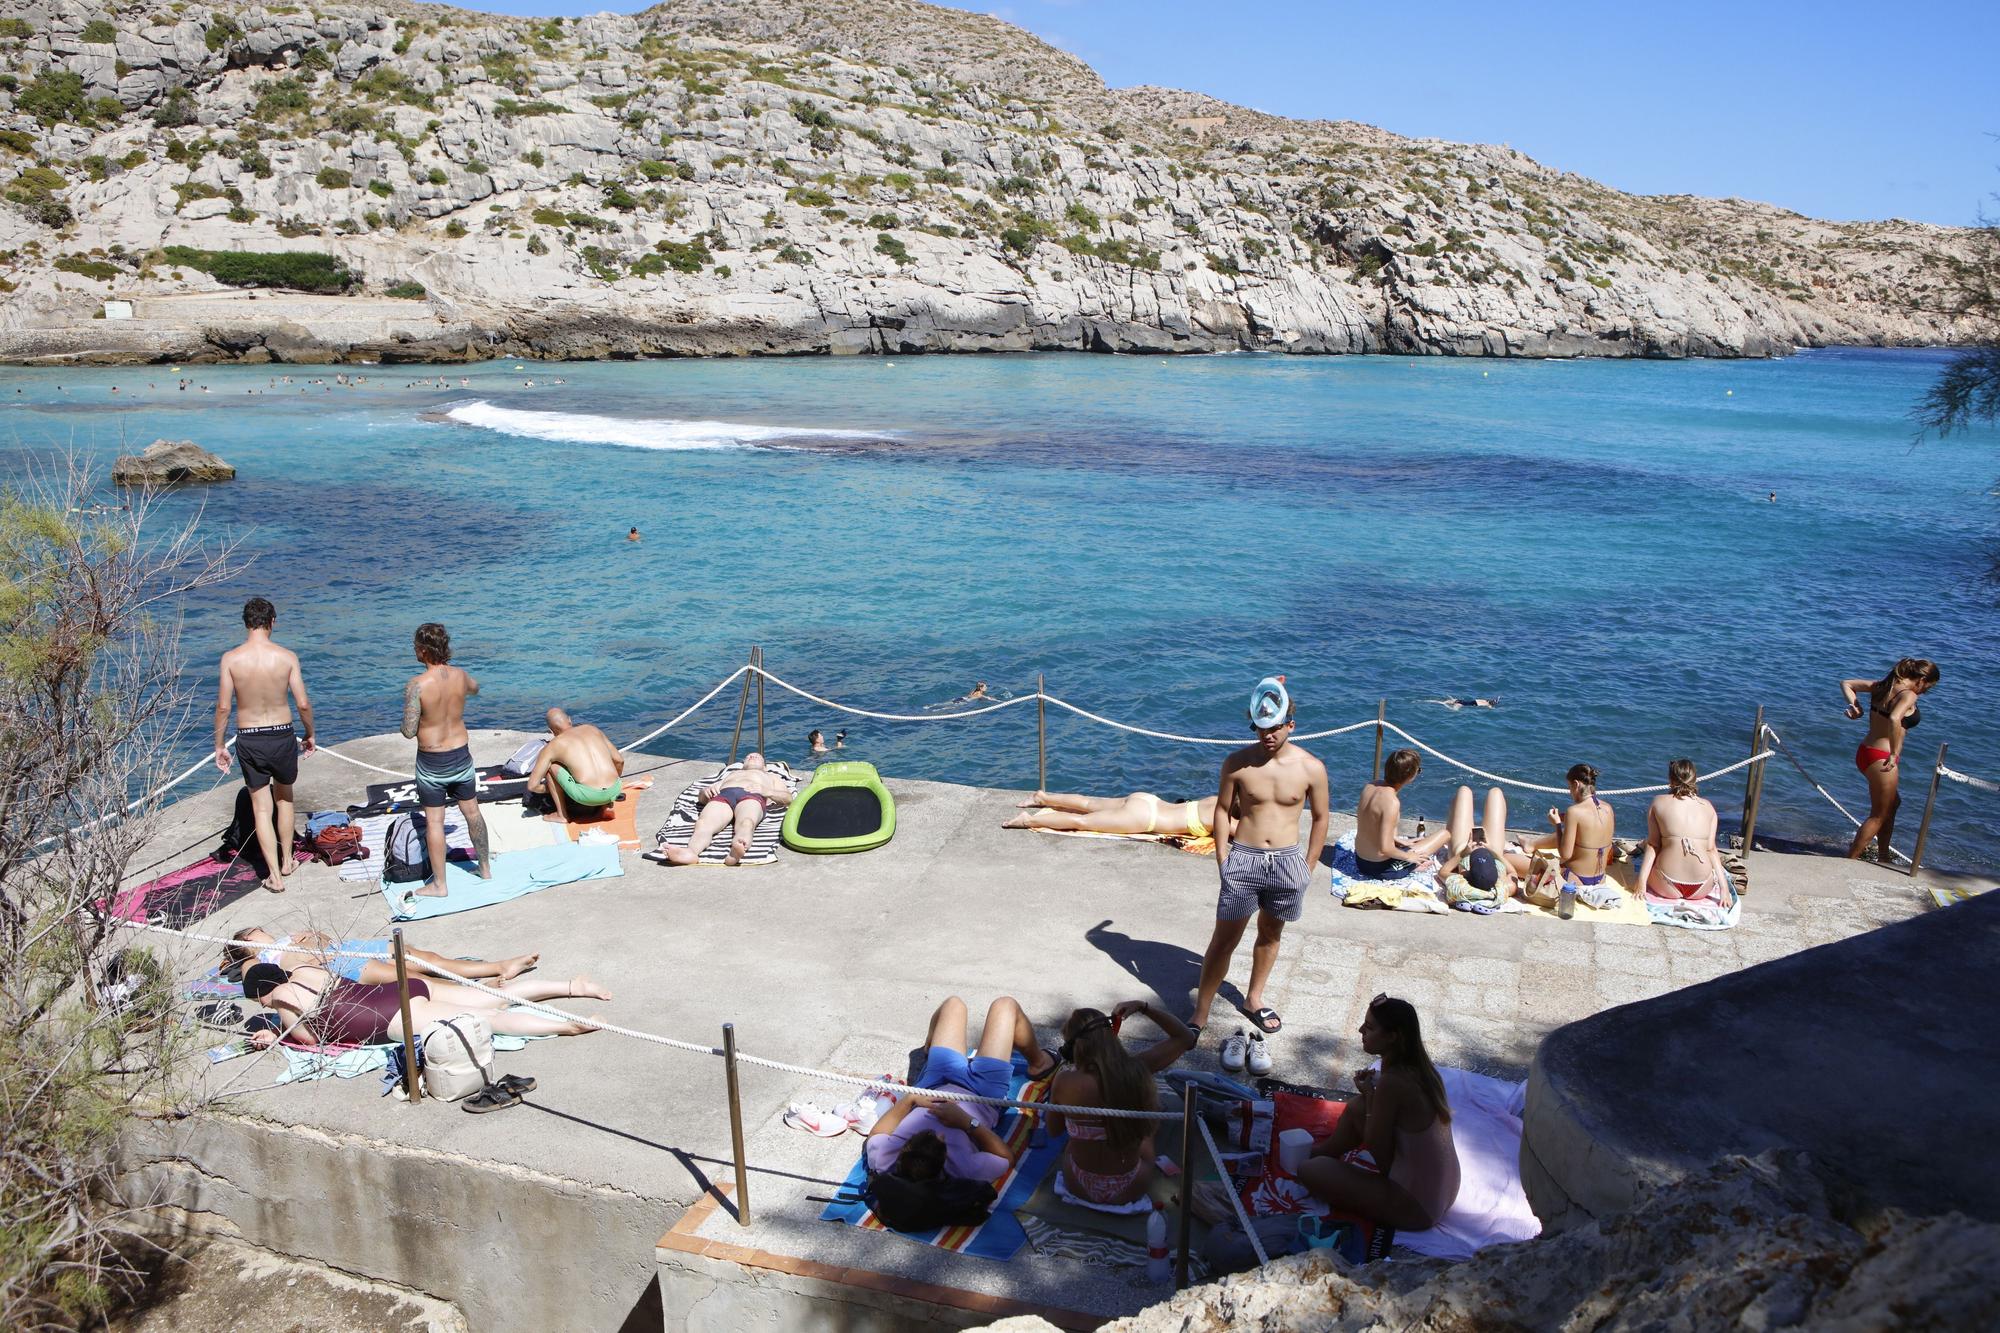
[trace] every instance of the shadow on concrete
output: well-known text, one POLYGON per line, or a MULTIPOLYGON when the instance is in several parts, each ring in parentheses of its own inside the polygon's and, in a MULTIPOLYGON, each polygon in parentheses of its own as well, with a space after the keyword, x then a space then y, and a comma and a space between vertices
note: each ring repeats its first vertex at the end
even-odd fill
MULTIPOLYGON (((1113 919, 1107 919, 1086 930, 1085 938, 1091 945, 1113 960, 1125 973, 1152 989, 1163 1009, 1183 1015, 1200 980, 1202 955, 1179 945, 1136 937, 1112 929, 1113 919)), ((1241 1004, 1242 994, 1227 981, 1218 996, 1231 1004, 1241 1004)))
POLYGON ((618 1333, 665 1333, 665 1313, 659 1278, 655 1275, 619 1327, 618 1333))

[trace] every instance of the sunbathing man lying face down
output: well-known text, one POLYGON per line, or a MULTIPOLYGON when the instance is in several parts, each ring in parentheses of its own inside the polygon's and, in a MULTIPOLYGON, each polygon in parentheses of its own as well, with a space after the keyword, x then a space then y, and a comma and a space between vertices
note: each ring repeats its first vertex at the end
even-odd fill
MULTIPOLYGON (((320 966, 339 979, 366 984, 394 984, 396 978, 392 942, 387 939, 341 939, 319 931, 303 931, 281 938, 260 927, 248 927, 233 934, 234 943, 224 948, 224 970, 261 962, 278 965, 288 972, 307 966, 320 966), (370 957, 327 957, 330 951, 345 955, 366 954, 370 957)), ((481 980, 511 980, 539 963, 538 952, 495 962, 450 956, 406 946, 411 976, 436 977, 414 964, 421 962, 434 964, 456 975, 481 980)))
POLYGON ((703 803, 686 848, 664 846, 659 852, 667 861, 679 865, 695 864, 704 850, 724 828, 734 826, 731 847, 724 864, 737 865, 748 852, 751 836, 767 809, 786 807, 794 796, 785 780, 767 769, 763 755, 754 751, 746 756, 742 768, 725 776, 718 785, 704 787, 699 795, 703 803))
POLYGON ((1151 834, 1198 839, 1209 838, 1213 827, 1216 798, 1209 795, 1198 800, 1174 801, 1146 792, 1136 792, 1122 798, 1036 791, 1030 799, 1021 803, 1024 812, 1006 821, 1002 827, 1127 835, 1151 834))
POLYGON ((622 776, 625 760, 601 729, 589 724, 576 724, 562 708, 552 706, 545 716, 553 738, 543 747, 529 776, 528 791, 549 796, 557 813, 567 820, 615 804, 622 791, 622 776))

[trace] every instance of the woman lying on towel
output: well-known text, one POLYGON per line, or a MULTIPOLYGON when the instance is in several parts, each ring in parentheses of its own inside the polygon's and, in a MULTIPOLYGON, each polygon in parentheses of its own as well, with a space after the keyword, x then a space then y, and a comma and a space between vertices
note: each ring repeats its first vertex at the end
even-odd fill
MULTIPOLYGON (((387 939, 340 939, 319 931, 307 931, 279 938, 260 927, 250 927, 237 931, 224 951, 223 970, 230 974, 258 962, 274 964, 289 972, 308 965, 321 967, 340 980, 368 984, 392 984, 396 981, 392 942, 387 939)), ((482 980, 511 980, 538 964, 539 953, 522 955, 497 962, 448 956, 407 946, 405 955, 414 962, 408 969, 413 978, 435 976, 416 963, 431 963, 459 976, 482 980)))
MULTIPOLYGON (((243 981, 245 996, 277 1014, 289 1039, 299 1045, 366 1045, 403 1039, 397 985, 359 983, 335 977, 322 967, 306 965, 288 973, 276 964, 256 963, 246 970, 243 981)), ((469 987, 422 979, 409 977, 410 1016, 415 1035, 442 1020, 479 1012, 497 1033, 527 1036, 581 1035, 595 1030, 593 1022, 573 1022, 508 1007, 515 1001, 544 1001, 575 997, 610 1000, 609 992, 586 976, 567 981, 514 980, 495 988, 506 993, 498 996, 469 987)), ((265 1048, 277 1042, 279 1033, 267 1028, 253 1034, 252 1042, 265 1048)))
POLYGON ((1360 1030, 1363 1051, 1380 1059, 1380 1070, 1363 1070, 1354 1075, 1359 1096, 1346 1106, 1332 1134, 1317 1143, 1296 1177, 1306 1189, 1338 1211, 1404 1231, 1428 1231, 1442 1220, 1459 1194, 1461 1174, 1443 1082, 1424 1049, 1417 1014, 1410 1003, 1379 994, 1370 1004, 1360 1030))
POLYGON ((1718 815, 1710 801, 1699 797, 1695 763, 1682 757, 1668 764, 1669 793, 1656 797, 1648 810, 1648 828, 1637 879, 1646 898, 1673 904, 1704 899, 1715 901, 1726 907, 1733 891, 1722 863, 1717 841, 1718 815))
POLYGON ((1216 798, 1212 795, 1195 800, 1171 801, 1147 792, 1136 792, 1124 797, 1105 797, 1036 791, 1030 800, 1022 802, 1023 812, 1004 823, 1002 827, 1122 835, 1154 835, 1198 839, 1209 838, 1212 833, 1216 798))
MULTIPOLYGON (((1159 1109, 1155 1078, 1196 1045, 1196 1034, 1181 1019, 1136 999, 1119 1004, 1109 1015, 1088 1007, 1074 1010, 1065 1023, 1058 1058, 1066 1067, 1053 1082, 1048 1099, 1053 1104, 1147 1111, 1159 1109), (1143 1015, 1168 1035, 1137 1053, 1127 1049, 1118 1035, 1124 1022, 1134 1014, 1143 1015)), ((1048 1122, 1051 1134, 1067 1133, 1069 1140, 1061 1163, 1062 1183, 1079 1201, 1106 1206, 1130 1203, 1147 1195, 1155 1167, 1154 1121, 1122 1118, 1051 1115, 1048 1122)))

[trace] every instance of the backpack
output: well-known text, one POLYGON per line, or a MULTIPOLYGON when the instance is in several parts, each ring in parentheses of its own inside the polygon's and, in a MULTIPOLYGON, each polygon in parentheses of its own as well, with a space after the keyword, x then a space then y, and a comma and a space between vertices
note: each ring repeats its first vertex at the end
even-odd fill
POLYGON ((477 1093, 491 1083, 490 1074, 494 1051, 492 1033, 488 1019, 478 1014, 465 1014, 433 1023, 422 1036, 420 1060, 425 1094, 440 1100, 455 1101, 477 1093))
POLYGON ((421 881, 429 877, 428 854, 424 834, 423 817, 415 812, 395 816, 385 834, 383 877, 385 882, 398 883, 421 881))
POLYGON ((254 807, 247 787, 238 787, 231 823, 222 836, 220 853, 225 856, 239 856, 245 858, 262 873, 268 874, 270 868, 264 865, 262 853, 257 840, 254 807))
POLYGON ((541 738, 525 742, 500 768, 503 774, 515 777, 527 776, 532 770, 542 749, 549 743, 541 738))
POLYGON ((911 1181, 890 1172, 871 1172, 861 1194, 883 1225, 900 1232, 922 1234, 947 1226, 977 1225, 987 1220, 998 1197, 991 1183, 944 1176, 925 1181, 911 1181))
POLYGON ((327 865, 338 865, 350 860, 365 859, 370 855, 369 849, 364 846, 360 829, 350 824, 330 825, 311 837, 310 842, 312 853, 327 865))

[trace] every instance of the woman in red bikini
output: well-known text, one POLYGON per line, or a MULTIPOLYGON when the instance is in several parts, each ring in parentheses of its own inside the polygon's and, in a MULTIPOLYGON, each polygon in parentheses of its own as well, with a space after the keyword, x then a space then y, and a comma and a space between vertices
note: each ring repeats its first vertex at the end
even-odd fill
POLYGON ((1891 840, 1899 804, 1899 760, 1907 732, 1921 721, 1916 700, 1939 682, 1940 670, 1934 662, 1920 658, 1903 658, 1881 680, 1849 679, 1840 682, 1849 719, 1867 718, 1868 730, 1855 755, 1856 767, 1868 781, 1872 809, 1858 829, 1848 853, 1849 860, 1860 858, 1872 840, 1879 843, 1878 859, 1886 864, 1891 858, 1891 840), (1856 691, 1865 691, 1869 697, 1865 714, 1856 691))
MULTIPOLYGON (((1075 1009, 1065 1023, 1059 1059, 1065 1066, 1050 1088, 1049 1101, 1059 1105, 1102 1106, 1128 1110, 1155 1110, 1158 1102, 1154 1078, 1195 1046, 1195 1033, 1178 1018, 1141 1000, 1119 1004, 1109 1016, 1092 1008, 1075 1009), (1118 1034, 1126 1018, 1143 1014, 1167 1036, 1136 1054, 1125 1047, 1118 1034)), ((1069 1116, 1049 1115, 1050 1134, 1067 1133, 1069 1140, 1060 1164, 1063 1186, 1078 1200, 1101 1206, 1125 1205, 1146 1196, 1155 1168, 1154 1121, 1124 1118, 1069 1116)))
POLYGON ((1655 798, 1648 810, 1646 839, 1636 881, 1645 895, 1661 899, 1680 900, 1710 897, 1726 902, 1729 894, 1726 876, 1721 877, 1721 859, 1717 841, 1718 816, 1711 802, 1698 796, 1696 765, 1690 759, 1679 758, 1668 765, 1668 793, 1655 798))

